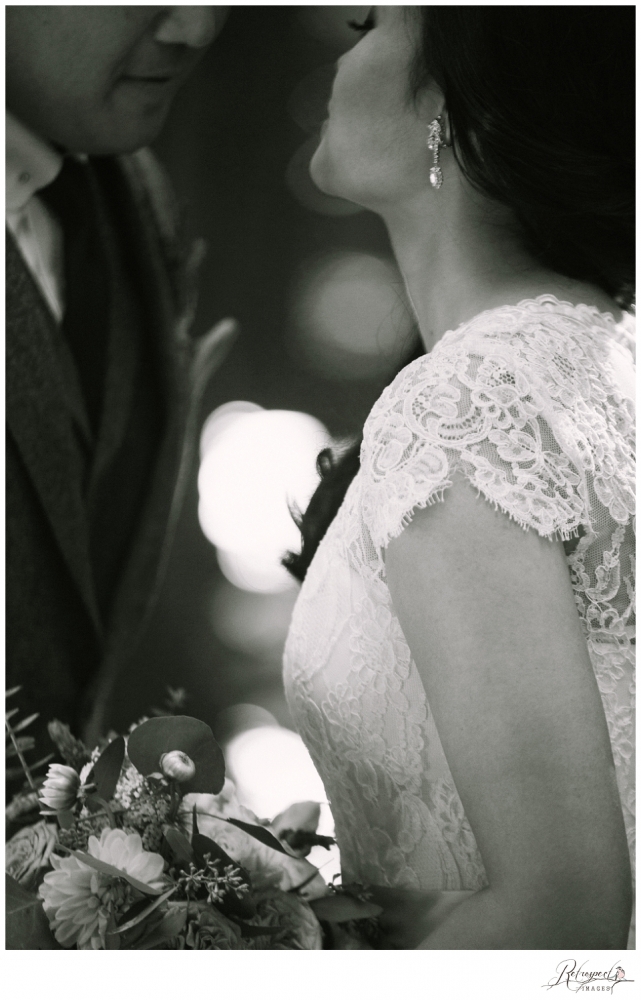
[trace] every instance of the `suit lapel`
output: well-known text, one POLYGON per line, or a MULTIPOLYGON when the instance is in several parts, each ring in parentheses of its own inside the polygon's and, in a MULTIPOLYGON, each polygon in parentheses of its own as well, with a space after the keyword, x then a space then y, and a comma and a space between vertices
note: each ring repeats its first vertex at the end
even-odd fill
POLYGON ((187 403, 188 341, 178 343, 175 336, 176 306, 167 279, 167 268, 159 252, 158 241, 140 180, 127 158, 116 163, 112 161, 108 168, 119 173, 118 196, 121 218, 129 223, 127 236, 134 251, 145 309, 156 340, 155 345, 165 409, 164 431, 151 479, 147 498, 135 536, 135 541, 115 596, 108 636, 109 648, 114 651, 132 643, 144 617, 144 613, 154 589, 180 455, 185 423, 185 412, 187 403))
POLYGON ((156 222, 149 205, 147 193, 132 158, 125 158, 103 164, 103 174, 119 204, 120 216, 137 263, 137 277, 154 338, 165 413, 164 430, 150 482, 147 499, 136 529, 135 540, 115 594, 110 618, 105 657, 91 695, 92 709, 84 734, 90 745, 102 734, 109 698, 125 660, 131 655, 147 621, 160 581, 184 486, 179 475, 189 400, 188 390, 191 344, 180 321, 178 301, 168 280, 167 263, 161 255, 156 222))
POLYGON ((54 322, 11 236, 7 233, 6 256, 6 407, 8 427, 22 456, 60 549, 98 634, 103 632, 94 592, 89 557, 86 515, 82 496, 83 466, 73 438, 72 418, 59 372, 59 360, 54 349, 54 322))
POLYGON ((141 175, 136 157, 127 157, 107 166, 118 173, 118 196, 122 209, 122 218, 128 220, 128 237, 135 252, 144 300, 154 333, 165 405, 165 427, 150 485, 148 496, 136 533, 135 541, 115 596, 108 633, 106 654, 92 697, 92 713, 85 730, 85 738, 90 742, 102 734, 109 698, 123 665, 132 654, 148 622, 164 574, 190 473, 197 430, 197 411, 207 378, 228 351, 236 326, 232 321, 224 321, 196 347, 188 334, 195 303, 188 290, 195 287, 195 275, 190 272, 189 262, 180 261, 168 233, 158 232, 164 216, 159 219, 149 203, 148 178, 141 175), (173 259, 166 251, 174 249, 173 259))

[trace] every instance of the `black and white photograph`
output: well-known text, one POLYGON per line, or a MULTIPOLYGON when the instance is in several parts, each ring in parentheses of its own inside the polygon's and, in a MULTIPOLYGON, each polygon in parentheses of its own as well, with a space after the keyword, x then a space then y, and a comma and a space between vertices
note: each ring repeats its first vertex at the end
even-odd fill
MULTIPOLYGON (((6 951, 260 951, 185 967, 164 956, 104 959, 94 991, 77 970, 63 995, 174 994, 189 978, 239 998, 413 995, 520 997, 615 990, 620 1000, 634 992, 635 752, 635 6, 5 5, 5 325, 6 951), (434 956, 284 960, 265 954, 286 951, 442 952, 434 956), (127 990, 124 969, 155 976, 127 990)), ((12 990, 34 998, 43 986, 20 956, 7 956, 12 990)))

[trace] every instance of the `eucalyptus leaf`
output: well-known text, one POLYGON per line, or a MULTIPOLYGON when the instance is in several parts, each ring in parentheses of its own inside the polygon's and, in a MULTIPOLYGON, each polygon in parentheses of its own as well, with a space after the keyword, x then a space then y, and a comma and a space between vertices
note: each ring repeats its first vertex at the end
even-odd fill
POLYGON ((12 696, 22 689, 22 685, 17 685, 10 689, 5 692, 5 698, 8 698, 12 696))
POLYGON ((12 781, 20 777, 24 776, 24 770, 21 764, 20 766, 15 766, 7 767, 5 771, 5 777, 7 781, 12 781))
POLYGON ((19 708, 15 707, 5 714, 5 719, 7 723, 13 716, 19 712, 19 708))
POLYGON ((88 779, 96 785, 96 792, 98 796, 108 802, 113 797, 121 771, 125 753, 125 742, 123 737, 119 736, 108 744, 94 765, 88 779))
POLYGON ((341 892, 324 896, 308 902, 318 919, 330 922, 339 923, 354 920, 376 917, 382 912, 382 907, 376 904, 365 901, 341 892))
POLYGON ((52 933, 40 898, 24 888, 12 876, 6 875, 5 905, 6 909, 6 942, 5 946, 7 950, 52 950, 60 948, 52 933))
POLYGON ((103 810, 103 800, 96 795, 91 794, 86 796, 84 800, 84 804, 89 812, 96 813, 103 810))
POLYGON ((234 818, 220 817, 224 821, 234 825, 269 847, 282 853, 289 855, 289 853, 276 836, 263 826, 251 824, 234 818))
POLYGON ((24 719, 20 722, 14 727, 12 729, 13 734, 16 734, 27 728, 30 725, 39 717, 40 713, 36 712, 24 719))
POLYGON ((188 863, 194 859, 194 850, 187 837, 179 830, 174 827, 168 825, 163 828, 163 834, 176 860, 182 861, 188 863))
POLYGON ((219 905, 222 911, 227 915, 233 919, 241 918, 250 919, 256 915, 257 911, 256 906, 250 895, 241 895, 230 889, 225 895, 224 899, 219 905))
POLYGON ((172 907, 168 913, 164 915, 163 919, 155 930, 147 937, 142 939, 135 947, 140 950, 146 950, 157 948, 166 941, 180 934, 184 928, 187 917, 187 907, 185 903, 184 907, 172 907))
POLYGON ((129 930, 134 927, 149 916, 150 914, 176 891, 177 886, 173 885, 170 889, 157 898, 138 914, 125 923, 116 928, 114 933, 121 934, 129 930))
POLYGON ((197 772, 191 780, 181 783, 181 792, 218 794, 223 787, 225 771, 223 754, 209 726, 199 720, 186 716, 166 716, 149 719, 135 728, 128 738, 127 753, 134 766, 145 776, 159 771, 161 755, 176 750, 181 751, 192 759, 197 772))
POLYGON ((231 864, 235 867, 239 867, 235 861, 214 841, 205 835, 198 833, 193 833, 191 842, 196 862, 201 869, 206 864, 204 855, 209 854, 211 862, 220 861, 226 866, 231 864))
POLYGON ((114 914, 112 912, 109 917, 108 923, 105 936, 105 950, 120 950, 120 940, 117 931, 117 927, 114 914))
POLYGON ((8 745, 6 749, 5 756, 7 758, 18 756, 18 752, 26 752, 32 749, 35 745, 35 741, 34 737, 28 736, 24 736, 20 737, 16 737, 15 744, 13 742, 8 745))
POLYGON ((75 822, 75 815, 69 810, 58 810, 55 814, 60 826, 63 830, 68 830, 72 829, 75 822))
POLYGON ((54 752, 48 754, 44 757, 39 760, 34 764, 29 766, 33 774, 36 770, 40 767, 47 763, 54 757, 54 752))
POLYGON ((68 848, 65 848, 69 853, 85 864, 104 874, 124 879, 135 888, 146 895, 157 896, 162 894, 163 890, 152 887, 136 879, 125 872, 84 852, 68 848))

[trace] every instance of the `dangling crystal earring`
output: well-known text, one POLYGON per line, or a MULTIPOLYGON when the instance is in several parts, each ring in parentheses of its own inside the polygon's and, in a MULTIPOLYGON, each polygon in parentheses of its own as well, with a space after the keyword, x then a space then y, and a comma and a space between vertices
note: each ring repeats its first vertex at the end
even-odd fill
POLYGON ((439 164, 439 156, 440 148, 444 147, 443 136, 442 116, 438 115, 428 126, 427 148, 433 153, 433 163, 430 169, 429 177, 431 185, 436 189, 441 188, 443 181, 443 176, 441 168, 439 164))

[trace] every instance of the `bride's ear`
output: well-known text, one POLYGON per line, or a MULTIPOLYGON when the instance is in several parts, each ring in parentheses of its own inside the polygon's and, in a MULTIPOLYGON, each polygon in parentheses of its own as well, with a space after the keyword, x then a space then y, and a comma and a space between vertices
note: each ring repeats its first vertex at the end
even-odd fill
POLYGON ((414 104, 418 118, 426 127, 429 123, 440 115, 446 115, 445 98, 443 93, 435 82, 432 79, 426 86, 422 87, 414 96, 414 104))
POLYGON ((444 95, 436 83, 432 81, 429 85, 425 87, 416 95, 414 100, 417 116, 426 133, 431 123, 438 119, 442 127, 442 133, 443 145, 447 147, 452 146, 452 131, 444 95))

